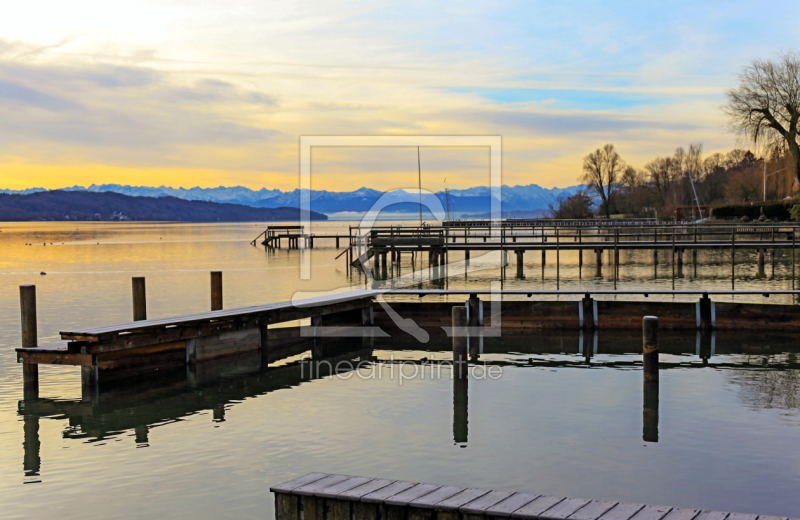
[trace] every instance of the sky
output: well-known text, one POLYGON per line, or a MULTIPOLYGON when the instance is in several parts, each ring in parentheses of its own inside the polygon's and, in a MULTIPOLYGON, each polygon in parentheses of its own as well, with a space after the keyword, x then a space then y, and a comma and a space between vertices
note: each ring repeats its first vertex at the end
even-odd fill
MULTIPOLYGON (((503 184, 565 187, 578 184, 583 157, 606 143, 613 143, 625 161, 636 167, 695 142, 703 143, 705 154, 743 146, 728 129, 721 108, 741 69, 756 58, 774 58, 780 51, 800 48, 800 3, 780 0, 768 6, 753 1, 593 2, 477 2, 273 1, 74 1, 8 2, 0 19, 0 188, 15 189, 112 183, 152 186, 192 187, 235 186, 289 190, 299 187, 299 137, 307 135, 500 135, 503 143, 503 184)), ((408 188, 417 183, 416 148, 324 148, 312 151, 312 188, 344 192, 364 186, 379 189, 408 188)), ((482 148, 422 148, 419 153, 424 187, 433 190, 489 185, 489 151, 482 148)))

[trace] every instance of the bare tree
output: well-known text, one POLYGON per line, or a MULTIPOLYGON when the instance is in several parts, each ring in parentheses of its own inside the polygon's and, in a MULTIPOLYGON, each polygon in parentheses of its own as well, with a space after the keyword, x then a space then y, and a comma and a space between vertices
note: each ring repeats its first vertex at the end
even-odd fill
POLYGON ((759 168, 750 166, 750 167, 739 168, 731 171, 726 184, 726 192, 728 196, 735 201, 749 202, 759 199, 759 194, 761 193, 762 173, 759 168))
POLYGON ((649 173, 650 179, 657 192, 662 206, 666 203, 666 198, 673 180, 673 159, 659 157, 645 165, 645 170, 649 173))
POLYGON ((549 208, 551 217, 558 219, 587 219, 592 218, 593 214, 592 210, 593 204, 590 196, 584 191, 580 191, 569 197, 559 199, 557 206, 551 203, 549 208))
POLYGON ((626 167, 623 161, 614 148, 610 143, 584 157, 582 181, 601 198, 607 218, 610 218, 611 208, 618 185, 619 178, 626 167))
POLYGON ((725 110, 729 117, 732 128, 741 135, 756 144, 763 144, 773 149, 787 149, 792 156, 795 179, 800 181, 800 143, 798 139, 798 123, 800 119, 800 53, 789 51, 781 54, 776 61, 757 60, 743 70, 739 77, 740 82, 739 87, 728 91, 728 100, 725 110))

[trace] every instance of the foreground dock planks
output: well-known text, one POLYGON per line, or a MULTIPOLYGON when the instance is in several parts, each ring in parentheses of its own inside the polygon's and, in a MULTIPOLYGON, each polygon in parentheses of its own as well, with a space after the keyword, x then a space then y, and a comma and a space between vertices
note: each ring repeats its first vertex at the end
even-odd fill
POLYGON ((791 520, 783 517, 677 508, 631 503, 560 497, 440 485, 322 473, 311 473, 270 488, 276 498, 276 520, 461 520, 490 520, 510 518, 525 520, 791 520))

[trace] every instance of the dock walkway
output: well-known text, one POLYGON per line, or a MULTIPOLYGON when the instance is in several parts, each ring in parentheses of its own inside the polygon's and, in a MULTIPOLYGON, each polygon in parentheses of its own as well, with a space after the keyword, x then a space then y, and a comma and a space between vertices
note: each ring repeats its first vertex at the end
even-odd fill
POLYGON ((524 520, 789 520, 784 517, 671 507, 633 503, 542 495, 538 494, 492 490, 323 473, 310 473, 270 488, 275 495, 276 520, 460 520, 489 520, 510 518, 524 520))

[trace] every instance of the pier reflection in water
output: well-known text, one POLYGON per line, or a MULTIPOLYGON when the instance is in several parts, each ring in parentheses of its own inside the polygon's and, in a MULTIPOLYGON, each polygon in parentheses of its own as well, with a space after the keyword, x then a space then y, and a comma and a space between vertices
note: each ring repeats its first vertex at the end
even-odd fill
MULTIPOLYGON (((450 379, 448 337, 435 332, 429 344, 370 338, 358 341, 357 348, 350 339, 315 339, 299 344, 286 352, 292 356, 266 366, 257 352, 199 363, 188 368, 135 383, 120 382, 104 386, 78 400, 55 400, 28 393, 18 405, 24 432, 24 453, 23 470, 26 477, 37 477, 41 471, 40 420, 44 418, 67 422, 62 434, 65 439, 99 441, 133 432, 133 442, 142 447, 149 445, 151 429, 164 427, 205 410, 211 410, 213 422, 225 422, 226 409, 249 398, 355 370, 373 370, 380 365, 400 365, 398 372, 409 363, 419 368, 413 372, 424 379, 426 372, 450 379)), ((641 366, 641 340, 637 338, 596 332, 540 335, 535 340, 522 336, 505 336, 498 338, 470 338, 471 377, 452 380, 452 440, 458 446, 467 448, 469 441, 469 387, 471 378, 486 379, 486 365, 508 369, 545 368, 592 368, 636 370, 641 366)), ((723 335, 699 333, 695 335, 665 334, 660 338, 661 370, 713 367, 724 369, 757 368, 733 379, 741 384, 745 401, 773 407, 777 401, 790 408, 800 406, 799 347, 794 337, 787 335, 723 335)), ((659 383, 655 382, 643 384, 642 439, 647 442, 659 442, 659 383)))

